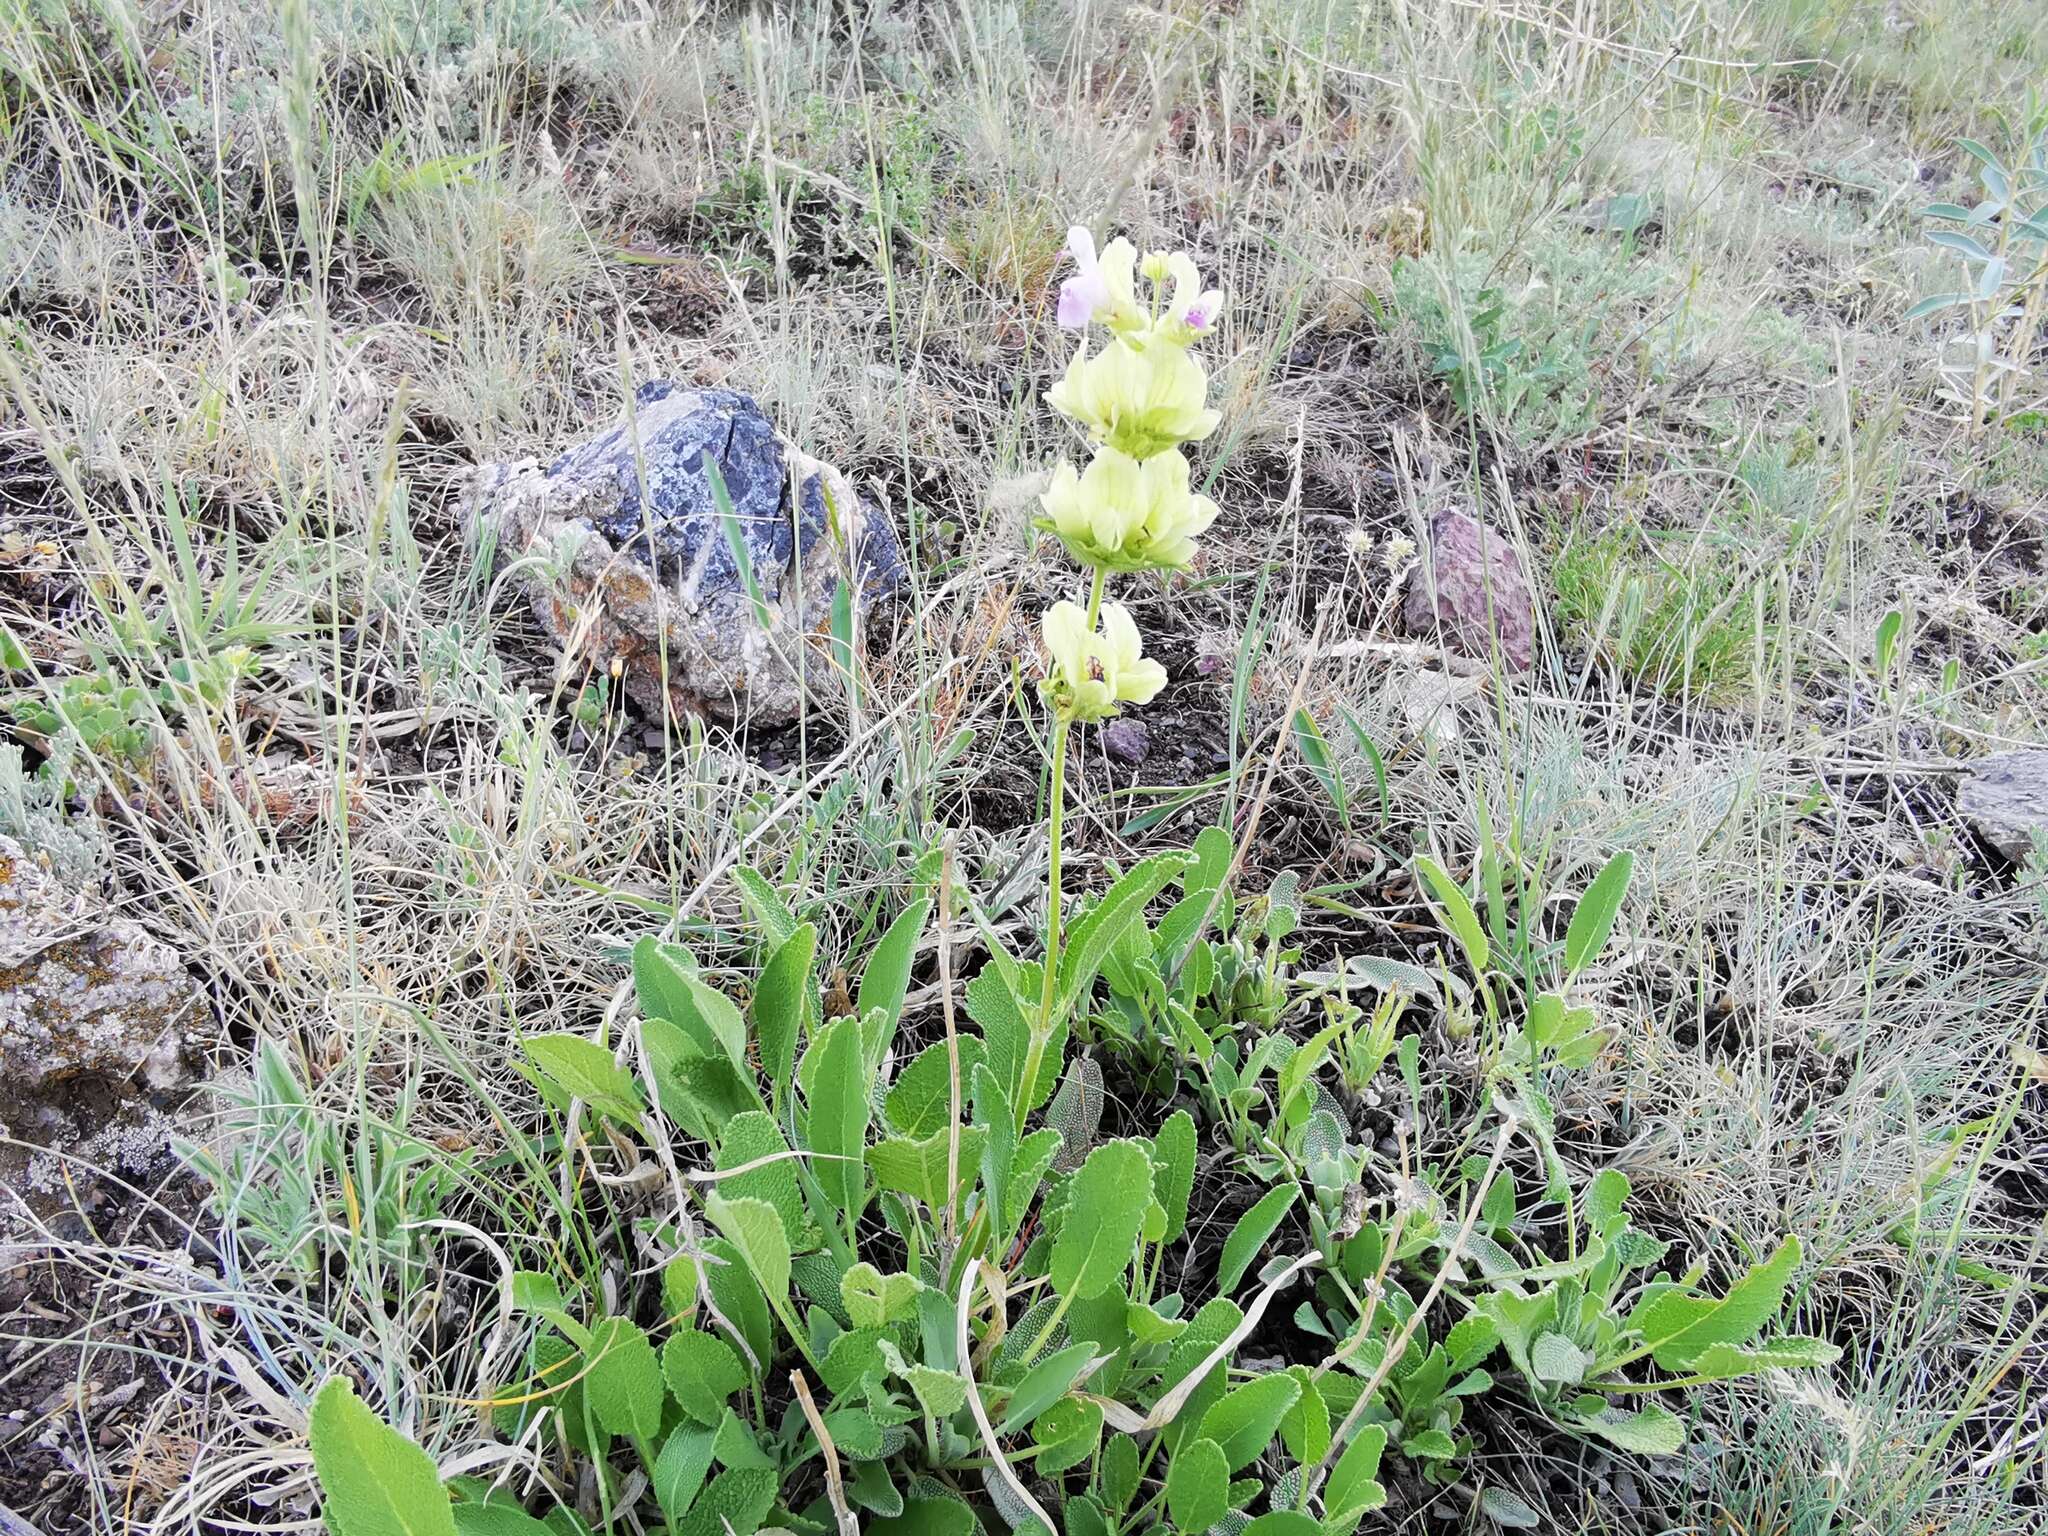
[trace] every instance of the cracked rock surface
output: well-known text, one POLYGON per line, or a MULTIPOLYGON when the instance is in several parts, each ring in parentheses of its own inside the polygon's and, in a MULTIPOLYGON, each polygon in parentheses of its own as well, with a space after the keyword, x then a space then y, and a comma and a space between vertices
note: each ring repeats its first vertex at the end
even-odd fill
POLYGON ((511 568, 538 616, 567 654, 587 659, 600 676, 617 663, 626 693, 651 714, 669 708, 726 722, 786 724, 802 712, 807 687, 816 699, 835 694, 829 639, 834 598, 844 586, 856 617, 905 583, 902 551, 884 513, 861 501, 844 474, 796 450, 751 398, 729 390, 691 389, 660 380, 641 387, 625 420, 563 453, 544 468, 533 460, 482 466, 467 511, 475 532, 493 541, 499 569, 511 568), (724 486, 731 521, 718 503, 717 482, 724 486))
MULTIPOLYGON (((150 1148, 131 1148, 139 1127, 157 1125, 152 1101, 193 1081, 190 1040, 205 1016, 203 995, 177 952, 132 920, 116 915, 97 896, 68 888, 37 858, 11 839, 0 837, 0 1122, 15 1141, 100 1162, 106 1132, 121 1144, 121 1164, 162 1151, 163 1137, 147 1132, 150 1148)), ((0 1183, 19 1189, 21 1147, 0 1158, 0 1183)))

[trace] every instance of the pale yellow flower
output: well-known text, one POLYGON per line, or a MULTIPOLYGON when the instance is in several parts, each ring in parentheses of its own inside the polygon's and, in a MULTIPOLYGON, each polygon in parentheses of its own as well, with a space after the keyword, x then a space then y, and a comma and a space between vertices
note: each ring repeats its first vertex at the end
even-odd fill
POLYGON ((1212 434, 1221 414, 1205 405, 1208 381, 1205 371, 1182 347, 1165 344, 1134 345, 1127 340, 1114 340, 1092 356, 1084 339, 1061 380, 1046 395, 1047 402, 1086 427, 1094 439, 1138 460, 1212 434))
POLYGON ((1189 464, 1177 450, 1167 450, 1140 462, 1113 447, 1103 447, 1083 473, 1062 460, 1041 503, 1048 515, 1036 525, 1060 538, 1081 564, 1119 570, 1184 568, 1193 557, 1196 539, 1218 515, 1214 501, 1191 491, 1189 464))
POLYGON ((1054 603, 1041 620, 1045 645, 1052 658, 1051 669, 1041 685, 1053 707, 1071 719, 1090 723, 1115 716, 1121 703, 1147 703, 1162 689, 1167 679, 1162 665, 1143 656, 1141 636, 1127 609, 1113 602, 1101 605, 1101 631, 1090 633, 1086 611, 1074 602, 1054 603))

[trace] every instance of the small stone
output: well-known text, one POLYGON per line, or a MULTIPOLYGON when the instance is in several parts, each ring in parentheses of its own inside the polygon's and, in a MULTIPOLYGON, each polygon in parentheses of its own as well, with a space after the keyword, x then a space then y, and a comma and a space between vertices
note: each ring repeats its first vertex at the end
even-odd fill
POLYGON ((1439 637, 1447 650, 1474 660, 1491 662, 1496 636, 1503 661, 1511 670, 1524 671, 1533 663, 1535 626, 1533 597, 1519 561, 1508 542, 1463 511, 1447 510, 1432 518, 1428 554, 1411 574, 1403 612, 1411 634, 1439 637))
POLYGON ((640 387, 629 419, 565 451, 543 470, 535 460, 481 466, 466 500, 471 532, 492 538, 500 568, 511 568, 544 627, 600 672, 613 667, 629 697, 658 718, 665 707, 730 723, 783 724, 799 718, 808 681, 820 699, 840 692, 829 633, 835 596, 848 583, 861 616, 905 581, 902 551, 885 514, 862 501, 844 474, 796 450, 751 398, 726 389, 696 390, 659 380, 640 387), (718 504, 713 468, 727 492, 725 509, 718 504))
POLYGON ((1125 717, 1112 720, 1103 726, 1101 734, 1104 749, 1110 757, 1127 764, 1136 765, 1145 759, 1149 750, 1149 731, 1142 721, 1125 717))
POLYGON ((2016 864, 2027 859, 2037 836, 2048 835, 2048 750, 2017 750, 1991 755, 1972 763, 1959 788, 1958 805, 1980 835, 2016 864))
MULTIPOLYGON (((181 1088, 194 1079, 190 1030, 205 1014, 204 995, 175 951, 132 920, 115 915, 98 896, 66 887, 38 857, 0 835, 0 1123, 16 1142, 0 1154, 0 1188, 24 1193, 35 1146, 82 1156, 101 1138, 137 1134, 137 1128, 165 1124, 149 1109, 148 1096, 181 1088)), ((159 1151, 167 1138, 147 1131, 159 1151)))

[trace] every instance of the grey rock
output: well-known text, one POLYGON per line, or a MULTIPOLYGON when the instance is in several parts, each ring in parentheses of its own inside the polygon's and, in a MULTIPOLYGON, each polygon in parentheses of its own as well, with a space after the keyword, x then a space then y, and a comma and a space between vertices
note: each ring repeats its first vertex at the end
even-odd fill
POLYGON ((2020 750, 1991 755, 1972 763, 1959 788, 1958 806, 1981 835, 2017 864, 2029 855, 2036 835, 2048 835, 2048 750, 2020 750))
POLYGON ((1517 556, 1508 542, 1465 512, 1447 509, 1432 518, 1429 546, 1424 559, 1410 575, 1403 620, 1412 634, 1439 638, 1447 649, 1477 661, 1492 661, 1496 636, 1503 660, 1512 671, 1526 670, 1533 662, 1535 625, 1533 597, 1517 556))
POLYGON ((1149 751, 1149 731, 1143 722, 1128 718, 1117 718, 1102 726, 1101 735, 1104 748, 1109 757, 1134 766, 1143 762, 1149 751))
POLYGON ((19 1139, 55 1144, 95 1132, 128 1101, 192 1081, 187 1032, 203 1014, 203 997, 175 950, 85 892, 68 889, 35 857, 11 839, 0 836, 0 1118, 19 1139))
POLYGON ((640 387, 628 419, 563 453, 544 469, 534 459, 480 468, 466 504, 472 532, 493 539, 500 569, 511 568, 543 625, 601 674, 617 661, 627 695, 652 714, 668 708, 729 722, 788 723, 803 709, 806 682, 821 697, 831 697, 830 622, 835 594, 847 583, 858 615, 905 584, 903 553, 884 513, 862 501, 842 473, 796 450, 752 399, 728 390, 696 390, 659 380, 640 387), (713 489, 713 465, 722 477, 738 538, 730 538, 713 489), (758 589, 764 626, 745 578, 749 569, 758 589))

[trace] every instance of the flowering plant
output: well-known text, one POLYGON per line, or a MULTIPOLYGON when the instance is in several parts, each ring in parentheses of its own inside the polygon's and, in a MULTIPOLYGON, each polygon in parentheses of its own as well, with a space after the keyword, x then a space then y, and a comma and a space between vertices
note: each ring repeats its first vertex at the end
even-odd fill
POLYGON ((1221 414, 1207 406, 1208 375, 1188 349, 1212 328, 1220 312, 1221 291, 1203 289, 1194 260, 1185 253, 1152 252, 1140 262, 1130 240, 1119 237, 1098 253, 1091 233, 1075 226, 1066 246, 1075 268, 1058 290, 1057 316, 1062 328, 1084 330, 1099 323, 1110 333, 1100 350, 1091 351, 1086 335, 1046 401, 1085 429, 1096 447, 1085 470, 1062 458, 1043 497, 1037 527, 1056 536, 1091 576, 1087 602, 1057 601, 1041 618, 1049 668, 1039 687, 1053 717, 1047 955, 1042 1005, 1031 1036, 1019 1106, 1030 1104, 1046 1046, 1055 1032, 1054 1001, 1060 944, 1060 860, 1066 748, 1073 723, 1107 720, 1125 703, 1148 703, 1166 684, 1163 666, 1144 655, 1139 626, 1124 605, 1103 600, 1108 572, 1185 569, 1217 511, 1214 501, 1194 491, 1182 444, 1203 440, 1215 430, 1221 414), (1142 273, 1148 287, 1147 303, 1140 304, 1136 278, 1142 273))

